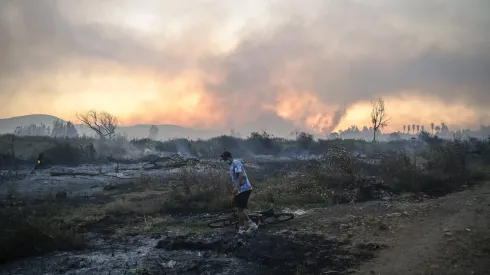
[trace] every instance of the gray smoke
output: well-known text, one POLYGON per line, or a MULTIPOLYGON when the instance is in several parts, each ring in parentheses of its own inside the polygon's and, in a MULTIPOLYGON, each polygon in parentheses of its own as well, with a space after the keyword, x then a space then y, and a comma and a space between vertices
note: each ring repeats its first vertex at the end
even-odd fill
MULTIPOLYGON (((490 1, 425 1, 421 0, 372 2, 311 0, 306 4, 290 0, 269 3, 270 25, 259 30, 246 28, 235 50, 226 54, 180 54, 207 44, 207 31, 219 28, 222 14, 231 15, 231 11, 218 9, 220 1, 208 1, 209 6, 199 5, 200 13, 209 15, 202 18, 171 46, 157 48, 116 26, 88 21, 118 11, 118 7, 128 5, 132 1, 110 2, 88 1, 25 0, 21 1, 5 0, 0 3, 0 99, 8 104, 15 104, 9 95, 23 90, 25 84, 34 76, 63 74, 62 67, 82 60, 87 63, 75 63, 83 74, 91 74, 98 66, 112 64, 128 68, 152 70, 157 74, 177 75, 189 69, 204 71, 219 78, 207 83, 207 90, 222 101, 229 113, 229 124, 235 123, 232 115, 257 115, 258 110, 252 108, 260 103, 273 102, 285 84, 296 91, 312 91, 324 102, 338 107, 325 132, 329 132, 337 126, 345 114, 346 108, 358 102, 381 96, 395 95, 412 91, 448 102, 463 101, 472 107, 484 120, 490 100, 490 34, 490 1)), ((176 4, 166 7, 171 2, 160 2, 153 11, 157 14, 172 8, 183 14, 187 11, 176 4)), ((51 83, 39 83, 36 92, 52 92, 54 88, 51 83)), ((137 5, 157 5, 155 1, 147 0, 137 5)), ((155 41, 166 41, 164 36, 155 35, 155 41)), ((191 7, 194 2, 182 1, 184 7, 191 7)), ((230 6, 239 5, 237 1, 225 2, 230 6)))

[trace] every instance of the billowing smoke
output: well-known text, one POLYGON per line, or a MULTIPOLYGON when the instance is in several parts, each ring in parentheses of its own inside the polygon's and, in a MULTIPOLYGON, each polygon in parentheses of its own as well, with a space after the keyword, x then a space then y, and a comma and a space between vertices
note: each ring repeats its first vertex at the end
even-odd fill
POLYGON ((345 116, 346 112, 346 107, 344 106, 345 107, 341 107, 335 111, 334 115, 332 117, 332 121, 328 128, 324 129, 325 134, 329 134, 330 133, 337 127, 344 116, 345 116))
MULTIPOLYGON (((113 108, 149 123, 183 123, 241 129, 237 126, 255 122, 255 129, 275 127, 259 119, 271 112, 298 127, 328 133, 335 129, 343 120, 351 107, 379 96, 396 98, 411 95, 421 98, 422 103, 429 98, 451 104, 462 102, 475 114, 465 122, 475 124, 474 117, 486 118, 490 101, 490 39, 488 30, 490 26, 490 1, 425 1, 421 0, 376 2, 311 0, 306 4, 291 0, 277 1, 250 1, 248 8, 264 12, 259 16, 249 16, 244 27, 227 33, 238 32, 234 37, 220 37, 241 15, 243 1, 208 1, 204 4, 188 1, 135 1, 8 0, 0 2, 0 100, 4 104, 0 116, 14 115, 20 109, 36 112, 62 109, 53 95, 84 106, 101 105, 105 98, 113 99, 117 96, 125 105, 114 102, 113 108), (135 78, 134 91, 126 96, 115 83, 135 78), (121 26, 123 21, 153 27, 150 33, 121 26), (142 15, 154 15, 156 21, 145 25, 142 15), (219 49, 224 41, 230 42, 227 49, 219 49), (175 35, 170 27, 179 28, 179 34, 175 35), (104 99, 88 100, 97 95, 104 99), (184 15, 189 15, 189 21, 183 21, 184 15)), ((439 115, 440 119, 453 119, 447 115, 439 115)))

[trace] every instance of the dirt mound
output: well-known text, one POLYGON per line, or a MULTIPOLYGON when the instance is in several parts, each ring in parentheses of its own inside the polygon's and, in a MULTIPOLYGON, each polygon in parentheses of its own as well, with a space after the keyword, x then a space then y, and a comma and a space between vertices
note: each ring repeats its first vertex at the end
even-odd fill
POLYGON ((372 244, 360 246, 353 246, 347 241, 341 241, 333 239, 328 239, 314 235, 306 235, 290 232, 286 234, 275 235, 262 233, 258 235, 238 237, 231 236, 223 237, 209 237, 189 236, 167 237, 158 242, 157 248, 169 250, 190 250, 209 251, 222 254, 227 254, 242 260, 259 264, 263 274, 299 274, 316 274, 328 272, 327 274, 347 274, 349 269, 356 267, 362 261, 373 259, 374 251, 380 249, 380 245, 372 244))

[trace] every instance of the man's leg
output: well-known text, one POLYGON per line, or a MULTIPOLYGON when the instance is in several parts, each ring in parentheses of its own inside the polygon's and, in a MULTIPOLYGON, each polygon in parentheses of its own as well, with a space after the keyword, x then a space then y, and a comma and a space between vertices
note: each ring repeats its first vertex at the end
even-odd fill
POLYGON ((254 230, 258 228, 258 226, 251 220, 249 216, 248 205, 248 201, 251 191, 247 191, 236 195, 235 200, 237 205, 239 218, 239 223, 241 228, 239 231, 240 233, 244 231, 245 231, 245 228, 249 229, 246 231, 254 230), (243 231, 242 230, 243 227, 243 231))
POLYGON ((248 227, 250 220, 251 222, 250 216, 249 218, 247 211, 248 213, 247 209, 241 209, 243 210, 242 214, 243 212, 243 226, 248 227))
POLYGON ((243 194, 243 202, 242 202, 244 210, 244 217, 246 222, 250 223, 251 220, 249 216, 250 214, 250 212, 248 208, 248 203, 251 192, 252 191, 247 191, 241 194, 243 194))
POLYGON ((233 200, 236 208, 236 212, 238 217, 239 228, 238 232, 239 234, 243 234, 245 231, 245 219, 244 214, 243 199, 243 195, 239 194, 235 195, 235 196, 233 200))
POLYGON ((239 222, 239 226, 244 228, 245 226, 245 222, 246 220, 245 215, 246 215, 243 208, 237 207, 237 213, 239 222))
POLYGON ((248 209, 248 203, 251 192, 251 189, 250 191, 244 192, 244 217, 246 221, 247 232, 251 232, 256 230, 258 227, 250 218, 250 212, 248 209))

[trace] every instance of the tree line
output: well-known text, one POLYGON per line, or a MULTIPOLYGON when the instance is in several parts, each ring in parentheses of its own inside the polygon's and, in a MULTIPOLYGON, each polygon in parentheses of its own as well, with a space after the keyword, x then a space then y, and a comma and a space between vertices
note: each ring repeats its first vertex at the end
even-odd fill
POLYGON ((53 121, 52 126, 47 126, 42 123, 38 126, 39 125, 32 124, 28 126, 20 126, 16 128, 14 134, 20 136, 49 136, 57 138, 65 137, 69 138, 73 138, 78 137, 78 132, 74 125, 71 121, 66 122, 66 123, 61 120, 57 119, 53 121))
MULTIPOLYGON (((442 121, 441 125, 436 125, 434 122, 430 123, 431 133, 434 134, 434 133, 438 135, 445 135, 449 133, 450 131, 448 126, 443 122, 442 121)), ((425 131, 425 127, 424 125, 406 124, 408 125, 403 125, 403 129, 402 133, 411 134, 417 134, 425 131)))
MULTIPOLYGON (((370 116, 372 125, 368 126, 363 126, 361 130, 357 125, 351 125, 348 129, 330 133, 329 138, 332 139, 342 138, 347 139, 351 138, 356 139, 371 139, 375 141, 381 137, 389 139, 398 139, 405 135, 411 135, 427 133, 424 125, 414 124, 404 124, 401 131, 388 134, 384 134, 380 131, 389 124, 390 119, 387 114, 385 102, 381 97, 372 101, 372 110, 370 116)), ((112 139, 117 138, 115 131, 119 125, 119 121, 117 117, 107 112, 92 110, 82 114, 77 114, 77 118, 86 126, 93 130, 96 135, 101 139, 112 139)), ((28 126, 21 127, 17 127, 15 134, 20 135, 41 136, 64 137, 74 138, 78 136, 78 132, 73 123, 69 121, 65 123, 61 120, 54 120, 52 127, 43 125, 39 126, 33 124, 28 126)), ((463 135, 477 137, 486 137, 490 136, 490 126, 481 126, 479 130, 473 131, 468 129, 458 130, 455 132, 450 131, 448 127, 443 121, 439 126, 432 122, 430 125, 430 133, 442 137, 450 137, 457 132, 463 135)), ((151 125, 148 134, 148 138, 153 140, 157 139, 159 131, 157 125, 151 125)), ((302 132, 294 132, 297 139, 308 141, 313 138, 313 135, 302 132)), ((241 137, 241 135, 232 128, 229 135, 232 137, 241 137)), ((266 132, 264 129, 263 133, 252 133, 250 137, 253 138, 262 137, 266 132)))

